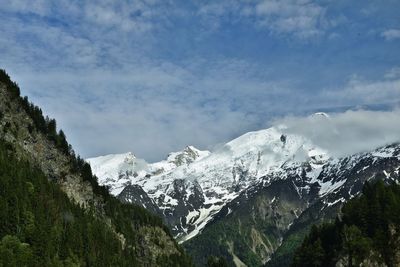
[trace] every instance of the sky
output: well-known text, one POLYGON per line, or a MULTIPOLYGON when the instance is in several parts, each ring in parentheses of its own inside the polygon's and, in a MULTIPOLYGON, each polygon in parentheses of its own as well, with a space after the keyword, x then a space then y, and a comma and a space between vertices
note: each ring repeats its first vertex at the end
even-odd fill
MULTIPOLYGON (((0 0, 0 64, 21 87, 21 92, 57 121, 78 153, 84 157, 131 151, 139 157, 153 162, 166 157, 169 152, 181 150, 187 145, 193 145, 201 149, 210 149, 248 131, 266 128, 279 119, 304 117, 316 111, 343 112, 362 109, 389 115, 383 117, 395 119, 400 101, 400 0, 369 1, 365 0, 317 0, 263 0, 177 1, 167 0, 115 1, 111 0, 85 1, 62 0, 54 1, 0 0)), ((382 125, 392 122, 386 119, 382 125)))

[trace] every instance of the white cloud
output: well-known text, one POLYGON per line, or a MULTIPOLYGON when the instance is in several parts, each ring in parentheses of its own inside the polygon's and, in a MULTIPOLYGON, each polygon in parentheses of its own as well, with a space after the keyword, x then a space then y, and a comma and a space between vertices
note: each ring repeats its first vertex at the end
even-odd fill
POLYGON ((326 19, 326 8, 314 1, 304 0, 289 0, 285 1, 271 0, 261 0, 253 2, 245 0, 227 0, 210 3, 194 2, 197 11, 187 10, 176 2, 172 1, 152 0, 139 0, 117 1, 104 0, 90 1, 69 1, 65 0, 53 1, 40 0, 36 1, 16 0, 9 5, 0 6, 0 10, 24 14, 31 13, 44 17, 52 17, 56 11, 58 16, 64 16, 72 19, 76 19, 79 24, 91 23, 109 30, 116 29, 132 33, 147 33, 161 29, 171 24, 171 19, 198 16, 207 26, 203 30, 211 31, 219 28, 224 18, 228 18, 231 23, 245 20, 255 26, 269 31, 278 35, 289 35, 305 39, 323 34, 329 26, 334 26, 341 18, 326 19))
POLYGON ((311 93, 301 93, 291 82, 264 81, 267 70, 249 62, 237 60, 222 60, 206 61, 192 58, 188 64, 180 66, 165 62, 140 58, 140 64, 128 64, 129 68, 110 70, 101 68, 69 70, 40 72, 27 69, 10 74, 21 84, 22 94, 27 94, 32 100, 43 108, 45 112, 59 121, 59 125, 66 130, 68 138, 84 157, 104 154, 130 151, 150 161, 162 159, 168 152, 178 150, 187 145, 192 144, 204 149, 218 143, 225 142, 247 131, 259 129, 265 126, 271 116, 344 106, 383 104, 400 100, 400 79, 396 78, 376 80, 372 81, 354 77, 344 87, 311 93))
POLYGON ((323 24, 325 9, 319 5, 311 1, 297 0, 284 1, 270 0, 264 0, 257 4, 255 11, 260 20, 260 24, 268 28, 273 32, 280 33, 289 33, 299 37, 306 38, 320 34, 323 30, 323 24))
POLYGON ((397 142, 400 142, 400 110, 388 111, 371 111, 360 110, 356 111, 349 111, 342 113, 330 114, 330 118, 318 116, 300 117, 288 117, 276 121, 277 124, 283 124, 287 126, 286 133, 298 134, 307 137, 316 145, 328 151, 332 156, 339 157, 372 150, 379 147, 397 142))
POLYGON ((314 1, 304 0, 289 0, 285 1, 273 0, 265 0, 255 1, 238 0, 234 1, 220 1, 210 4, 200 5, 198 14, 203 18, 204 22, 211 26, 211 29, 218 28, 221 21, 224 16, 229 17, 231 23, 242 20, 247 22, 258 28, 266 30, 277 35, 287 35, 303 39, 307 39, 324 34, 329 27, 333 27, 342 23, 347 19, 342 15, 331 19, 326 18, 326 8, 314 1))
POLYGON ((50 9, 50 2, 45 0, 30 1, 22 0, 14 0, 12 1, 8 1, 8 3, 7 4, 3 3, 0 8, 2 10, 24 13, 32 13, 40 15, 44 15, 48 13, 50 9))
POLYGON ((96 3, 92 2, 88 2, 85 7, 85 18, 94 23, 104 26, 118 27, 124 31, 130 31, 145 32, 151 30, 153 26, 153 18, 158 15, 156 7, 152 7, 143 2, 139 1, 126 2, 120 1, 97 1, 96 3))
POLYGON ((389 41, 397 39, 400 39, 400 29, 390 29, 386 30, 381 34, 385 39, 389 41))
POLYGON ((176 8, 171 2, 156 0, 140 0, 118 1, 103 0, 91 1, 75 1, 61 0, 55 1, 39 0, 35 1, 23 0, 14 0, 5 5, 0 6, 0 10, 22 14, 35 14, 42 17, 51 17, 56 15, 68 17, 70 19, 77 19, 82 23, 92 23, 102 27, 113 27, 123 31, 140 33, 149 31, 158 26, 162 27, 166 22, 168 16, 177 13, 176 8))
POLYGON ((389 103, 396 104, 400 102, 400 79, 394 76, 393 69, 383 76, 386 79, 376 80, 366 80, 356 76, 353 76, 343 88, 331 89, 322 91, 319 97, 321 106, 336 106, 345 105, 354 106, 357 102, 357 105, 368 105, 391 104, 389 103), (388 74, 393 79, 388 79, 388 74))
MULTIPOLYGON (((171 26, 167 33, 161 30, 170 26, 170 18, 184 17, 183 22, 197 23, 198 16, 212 24, 211 30, 218 29, 226 19, 230 23, 244 22, 243 26, 256 26, 258 30, 301 38, 309 38, 323 33, 327 27, 326 9, 313 1, 233 1, 222 1, 207 5, 199 4, 198 10, 183 10, 171 1, 150 0, 146 1, 88 1, 80 8, 81 1, 60 0, 56 1, 28 1, 18 0, 9 5, 0 6, 5 15, 0 17, 2 37, 0 41, 0 63, 21 86, 23 92, 39 105, 65 129, 70 140, 79 153, 88 156, 131 150, 140 156, 150 160, 160 159, 167 153, 191 144, 204 148, 230 139, 249 130, 259 129, 273 116, 278 114, 299 113, 318 108, 386 102, 399 99, 399 82, 394 69, 386 74, 386 79, 369 81, 355 78, 343 88, 330 88, 323 92, 313 88, 307 91, 295 82, 301 79, 293 69, 288 70, 275 62, 254 63, 242 58, 210 57, 204 52, 197 53, 192 47, 183 47, 188 50, 187 59, 175 61, 173 53, 178 53, 181 36, 177 35, 177 41, 165 40, 164 34, 175 36, 175 28, 171 26), (163 49, 167 50, 166 54, 156 52, 163 49)), ((180 30, 194 25, 178 25, 180 30)), ((197 37, 198 24, 192 28, 197 37)))
POLYGON ((395 67, 391 69, 383 76, 387 79, 393 79, 400 78, 400 67, 395 67))
MULTIPOLYGON (((244 81, 237 81, 236 87, 231 87, 231 82, 226 83, 216 82, 211 76, 201 80, 177 66, 169 65, 164 66, 142 65, 136 67, 129 72, 120 73, 112 71, 84 71, 65 73, 43 73, 27 74, 19 73, 17 77, 22 89, 22 93, 26 94, 48 114, 55 118, 65 130, 70 141, 84 157, 131 150, 139 156, 151 160, 159 160, 170 152, 191 144, 204 149, 252 129, 257 122, 257 118, 243 110, 236 110, 230 106, 232 99, 239 96, 231 90, 242 90, 248 83, 244 81), (218 100, 225 94, 226 102, 218 100)), ((227 76, 238 76, 236 72, 223 74, 227 76)))

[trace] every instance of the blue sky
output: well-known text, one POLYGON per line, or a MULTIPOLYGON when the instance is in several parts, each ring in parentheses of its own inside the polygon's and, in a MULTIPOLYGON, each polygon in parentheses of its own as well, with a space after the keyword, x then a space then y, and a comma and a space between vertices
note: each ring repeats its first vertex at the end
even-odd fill
POLYGON ((118 1, 48 1, 0 0, 0 63, 21 86, 22 92, 51 116, 55 117, 78 152, 85 157, 132 151, 138 156, 151 161, 163 158, 168 152, 178 150, 189 144, 205 149, 229 140, 247 131, 268 127, 277 118, 290 115, 301 116, 317 111, 343 111, 350 108, 394 109, 400 105, 400 2, 395 0, 371 1, 348 1, 270 0, 172 1, 166 0, 118 1))

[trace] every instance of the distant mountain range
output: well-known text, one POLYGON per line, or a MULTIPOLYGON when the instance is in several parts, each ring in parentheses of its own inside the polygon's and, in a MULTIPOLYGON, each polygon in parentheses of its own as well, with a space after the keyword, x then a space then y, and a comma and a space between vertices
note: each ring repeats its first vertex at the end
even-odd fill
MULTIPOLYGON (((165 160, 155 163, 149 163, 135 157, 133 153, 110 155, 87 159, 100 183, 109 187, 112 193, 123 201, 138 204, 161 216, 168 225, 179 242, 183 243, 198 264, 203 264, 209 255, 222 255, 232 264, 239 266, 260 266, 264 264, 271 266, 288 266, 295 247, 299 244, 311 225, 320 221, 334 219, 342 204, 359 193, 365 180, 382 179, 389 181, 398 181, 400 164, 400 144, 395 144, 340 158, 333 157, 329 152, 317 146, 304 136, 293 134, 287 134, 285 125, 278 125, 267 129, 247 133, 227 143, 213 152, 199 150, 192 146, 188 146, 182 151, 170 153, 165 160)), ((329 120, 329 115, 319 112, 310 116, 310 120, 329 120)))

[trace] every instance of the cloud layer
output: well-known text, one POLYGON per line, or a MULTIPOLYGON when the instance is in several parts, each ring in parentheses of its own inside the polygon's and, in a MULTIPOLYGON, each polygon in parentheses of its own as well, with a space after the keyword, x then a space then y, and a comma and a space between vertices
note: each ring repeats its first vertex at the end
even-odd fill
POLYGON ((272 119, 290 114, 300 116, 321 110, 341 111, 356 107, 376 109, 393 109, 400 101, 399 78, 400 57, 396 32, 400 25, 396 20, 399 4, 377 5, 374 1, 334 2, 302 0, 274 1, 221 0, 216 2, 143 0, 127 1, 100 0, 96 1, 36 1, 16 0, 7 5, 0 5, 0 63, 21 86, 22 92, 57 120, 78 152, 85 157, 130 151, 150 161, 162 159, 168 152, 178 150, 189 144, 205 149, 229 140, 247 131, 269 127, 272 119))
POLYGON ((391 40, 400 39, 400 30, 398 29, 388 29, 390 30, 385 30, 382 34, 382 35, 385 39, 390 41, 391 40))
POLYGON ((341 113, 336 113, 330 114, 329 118, 321 116, 293 117, 288 117, 276 121, 277 124, 282 124, 286 126, 285 132, 289 133, 302 135, 310 140, 316 145, 328 151, 332 156, 341 157, 361 152, 366 152, 382 146, 395 143, 400 141, 400 124, 398 122, 400 118, 400 110, 388 111, 374 111, 359 110, 355 111, 348 111, 341 113))

